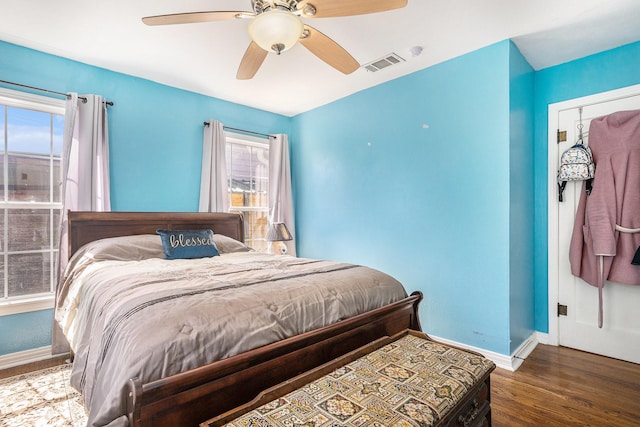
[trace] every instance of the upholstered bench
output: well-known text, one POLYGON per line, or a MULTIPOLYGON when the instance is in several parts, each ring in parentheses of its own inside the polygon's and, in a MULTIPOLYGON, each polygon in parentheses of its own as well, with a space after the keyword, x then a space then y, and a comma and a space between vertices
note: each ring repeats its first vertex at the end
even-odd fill
POLYGON ((424 334, 413 331, 405 331, 397 335, 380 339, 344 356, 267 390, 251 402, 203 423, 201 427, 225 426, 230 427, 303 426, 307 427, 370 426, 390 427, 409 426, 490 426, 490 374, 496 366, 481 355, 442 344, 432 340, 424 334))

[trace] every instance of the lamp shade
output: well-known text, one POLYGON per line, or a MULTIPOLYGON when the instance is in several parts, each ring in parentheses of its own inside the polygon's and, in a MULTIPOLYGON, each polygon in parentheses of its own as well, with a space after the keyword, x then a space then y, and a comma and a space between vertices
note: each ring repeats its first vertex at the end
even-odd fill
POLYGON ((250 24, 248 28, 249 34, 253 41, 266 51, 274 51, 278 53, 287 50, 295 45, 302 34, 304 27, 300 18, 290 12, 277 9, 272 9, 257 16, 250 24))
POLYGON ((289 241, 293 239, 289 231, 284 223, 273 223, 269 225, 266 235, 265 240, 270 242, 285 241, 289 241))

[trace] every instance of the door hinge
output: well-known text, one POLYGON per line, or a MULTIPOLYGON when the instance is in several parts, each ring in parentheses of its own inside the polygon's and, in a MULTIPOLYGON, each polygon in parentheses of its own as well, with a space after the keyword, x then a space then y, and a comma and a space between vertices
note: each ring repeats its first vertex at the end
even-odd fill
POLYGON ((566 130, 562 131, 558 129, 557 132, 557 142, 558 144, 567 140, 567 132, 566 130))
POLYGON ((567 305, 563 305, 559 303, 557 305, 557 316, 567 316, 567 305))

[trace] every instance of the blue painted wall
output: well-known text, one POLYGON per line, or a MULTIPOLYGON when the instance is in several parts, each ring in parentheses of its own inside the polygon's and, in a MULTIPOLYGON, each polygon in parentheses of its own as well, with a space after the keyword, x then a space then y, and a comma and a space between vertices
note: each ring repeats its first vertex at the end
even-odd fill
POLYGON ((0 356, 51 345, 52 329, 53 309, 34 312, 18 314, 0 317, 0 356))
POLYGON ((150 81, 65 59, 0 41, 0 79, 57 91, 99 94, 116 103, 109 110, 110 159, 112 187, 112 209, 122 211, 197 211, 198 206, 203 122, 214 117, 229 126, 267 133, 289 133, 290 118, 155 83, 150 81))
POLYGON ((532 334, 534 322, 534 293, 533 238, 534 234, 533 217, 534 198, 533 183, 534 172, 533 149, 534 85, 534 71, 516 47, 512 43, 510 58, 510 152, 510 225, 509 229, 510 259, 509 297, 510 317, 510 355, 532 334))
POLYGON ((534 153, 535 171, 535 199, 534 220, 535 238, 534 242, 535 268, 535 329, 542 332, 548 332, 548 238, 548 193, 547 188, 548 164, 548 105, 554 103, 638 84, 640 84, 640 41, 622 47, 539 71, 535 75, 535 149, 534 153))
POLYGON ((421 290, 426 297, 420 312, 423 328, 432 334, 504 354, 510 354, 510 329, 517 329, 514 339, 533 329, 532 278, 523 276, 532 270, 532 155, 531 140, 533 83, 531 69, 511 42, 505 41, 348 97, 294 118, 293 130, 292 161, 299 254, 303 256, 336 259, 373 266, 396 276, 410 291, 421 290), (525 193, 512 210, 510 186, 514 185, 525 193), (524 237, 525 247, 510 244, 511 237, 524 237), (519 297, 510 300, 511 282, 519 297), (527 315, 510 318, 510 313, 522 311, 527 315), (512 270, 524 265, 526 270, 512 274, 512 270), (517 259, 511 260, 511 251, 517 250, 517 259))
MULTIPOLYGON (((200 168, 201 122, 216 117, 229 125, 267 133, 286 132, 290 134, 300 255, 345 260, 370 265, 395 275, 411 290, 422 289, 427 298, 421 309, 423 325, 430 333, 509 355, 532 329, 547 332, 547 104, 640 83, 640 42, 534 73, 511 42, 506 41, 365 91, 291 119, 0 42, 0 78, 64 92, 98 93, 117 103, 110 111, 113 209, 196 211, 200 168), (533 95, 535 147, 528 151, 531 135, 531 100, 533 95), (533 166, 534 204, 527 196, 533 166), (530 276, 535 278, 532 298, 530 276)), ((49 344, 51 311, 0 317, 0 355, 49 344)))
MULTIPOLYGON (((267 133, 289 133, 290 118, 155 83, 150 81, 91 66, 0 41, 0 79, 62 92, 96 93, 116 103, 109 111, 110 157, 112 193, 112 209, 122 211, 197 211, 200 179, 203 122, 214 117, 229 126, 267 133)), ((51 344, 52 310, 41 312, 27 313, 16 316, 0 316, 0 355, 51 344), (40 329, 49 330, 49 335, 42 334, 40 329), (16 323, 25 327, 15 328, 16 323)))

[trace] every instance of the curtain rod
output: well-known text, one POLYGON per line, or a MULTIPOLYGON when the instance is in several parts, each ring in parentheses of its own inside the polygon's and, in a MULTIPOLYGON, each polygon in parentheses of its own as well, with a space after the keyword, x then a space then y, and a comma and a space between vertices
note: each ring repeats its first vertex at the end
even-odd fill
MULTIPOLYGON (((225 126, 223 126, 224 130, 236 131, 245 133, 250 134, 257 135, 269 138, 273 137, 273 135, 261 133, 253 131, 242 129, 225 126)), ((204 126, 210 126, 209 122, 203 122, 204 126)))
MULTIPOLYGON (((36 87, 26 85, 18 83, 2 80, 0 80, 0 83, 16 86, 20 87, 34 90, 53 94, 66 97, 67 99, 70 95, 69 94, 36 87)), ((78 98, 82 100, 84 104, 86 103, 88 98, 79 96, 78 98)), ((103 101, 109 106, 113 106, 115 104, 111 101, 107 101, 103 101)))

